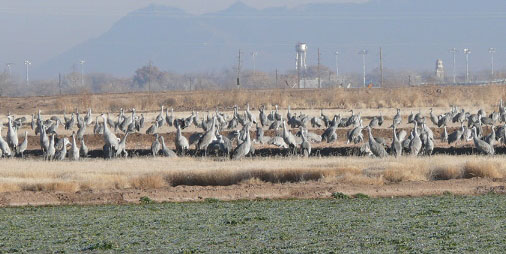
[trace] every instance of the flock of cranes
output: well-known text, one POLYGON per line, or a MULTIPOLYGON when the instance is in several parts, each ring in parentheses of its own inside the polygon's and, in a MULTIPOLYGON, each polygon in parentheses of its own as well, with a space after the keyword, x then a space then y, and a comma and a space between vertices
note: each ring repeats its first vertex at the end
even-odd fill
MULTIPOLYGON (((472 141, 477 151, 492 156, 495 152, 494 146, 500 142, 506 145, 506 113, 501 99, 497 112, 487 115, 482 108, 476 114, 454 106, 447 112, 436 116, 431 109, 428 117, 430 122, 419 112, 408 115, 407 124, 413 124, 413 128, 408 132, 399 128, 403 121, 400 108, 392 119, 391 125, 384 126, 392 129, 392 142, 388 144, 385 138, 374 136, 374 130, 384 125, 385 119, 382 114, 372 117, 368 125, 364 126, 364 119, 351 109, 349 117, 343 117, 339 114, 329 117, 321 110, 319 115, 311 116, 301 113, 297 115, 288 108, 286 117, 281 114, 277 105, 268 113, 263 105, 256 116, 249 108, 249 104, 242 113, 236 105, 230 115, 216 109, 213 113, 207 112, 207 117, 199 117, 198 112, 193 111, 188 117, 175 118, 173 109, 169 110, 162 106, 160 112, 150 124, 145 133, 155 137, 151 147, 151 155, 156 156, 176 157, 186 155, 192 146, 195 150, 195 154, 206 156, 211 153, 238 159, 255 154, 255 145, 270 145, 285 149, 293 155, 311 156, 312 144, 324 142, 331 144, 339 139, 337 132, 339 128, 347 129, 346 143, 360 144, 362 153, 381 158, 391 155, 396 157, 408 154, 413 156, 422 155, 432 156, 436 138, 430 126, 442 129, 441 141, 451 144, 472 141), (175 151, 168 148, 161 133, 163 125, 170 127, 164 131, 175 131, 175 151), (196 131, 187 138, 181 131, 192 126, 203 131, 196 131), (460 124, 460 128, 451 133, 447 132, 447 126, 452 123, 460 124), (483 126, 490 126, 492 130, 489 135, 484 135, 483 126), (274 130, 272 138, 263 134, 265 129, 274 130), (251 129, 255 129, 255 136, 251 137, 251 129), (364 138, 364 131, 368 136, 368 142, 364 138), (291 130, 298 130, 295 134, 291 130)), ((61 120, 57 115, 45 120, 40 111, 36 114, 32 114, 30 123, 25 117, 16 118, 9 113, 7 117, 7 134, 5 138, 1 135, 2 125, 0 125, 0 152, 2 157, 24 156, 28 143, 28 132, 25 130, 23 142, 19 142, 18 131, 23 125, 28 125, 40 139, 40 147, 44 160, 77 160, 88 155, 88 149, 85 143, 85 130, 93 125, 93 133, 102 136, 104 142, 103 153, 106 158, 129 156, 126 148, 128 134, 142 131, 145 124, 144 114, 137 115, 135 108, 126 114, 122 108, 117 116, 111 117, 110 112, 95 117, 94 123, 90 108, 84 116, 76 112, 68 116, 64 114, 61 120), (60 127, 72 131, 72 136, 64 137, 57 133, 60 127)))

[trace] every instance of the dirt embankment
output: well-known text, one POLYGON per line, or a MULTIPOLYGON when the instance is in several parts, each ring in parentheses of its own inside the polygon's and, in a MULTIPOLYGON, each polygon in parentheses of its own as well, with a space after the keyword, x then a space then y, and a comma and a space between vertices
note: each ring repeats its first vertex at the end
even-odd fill
POLYGON ((379 186, 350 184, 344 183, 340 184, 311 181, 299 183, 285 183, 279 184, 248 182, 230 186, 182 186, 145 190, 128 189, 124 190, 80 191, 75 193, 53 192, 36 192, 28 191, 8 193, 0 193, 0 207, 15 206, 68 205, 85 205, 116 204, 139 203, 142 196, 157 202, 196 202, 211 198, 225 201, 238 200, 273 199, 286 199, 290 198, 307 199, 332 198, 332 193, 339 192, 349 195, 360 193, 373 197, 411 197, 437 195, 449 193, 459 195, 477 195, 491 193, 506 194, 506 180, 478 178, 441 181, 404 182, 379 186))

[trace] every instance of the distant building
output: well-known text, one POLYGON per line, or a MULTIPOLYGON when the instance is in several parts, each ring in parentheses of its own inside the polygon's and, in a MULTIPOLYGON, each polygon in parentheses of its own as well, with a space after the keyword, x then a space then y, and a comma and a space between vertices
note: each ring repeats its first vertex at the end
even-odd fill
POLYGON ((440 59, 439 58, 436 62, 436 67, 435 76, 438 81, 444 81, 445 76, 444 71, 443 61, 440 59))

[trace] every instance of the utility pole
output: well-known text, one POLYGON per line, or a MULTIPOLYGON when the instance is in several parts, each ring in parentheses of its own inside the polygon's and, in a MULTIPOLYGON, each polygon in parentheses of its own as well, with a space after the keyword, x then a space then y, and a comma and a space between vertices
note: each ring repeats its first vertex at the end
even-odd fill
POLYGON ((84 60, 80 60, 80 62, 79 62, 81 66, 81 86, 84 86, 84 65, 85 61, 84 60))
POLYGON ((150 59, 148 66, 148 95, 151 95, 151 80, 152 76, 151 72, 152 68, 152 63, 150 59))
POLYGON ((11 70, 11 66, 15 64, 13 63, 6 63, 7 71, 10 77, 12 73, 11 70))
POLYGON ((464 49, 464 53, 466 56, 466 83, 469 83, 470 79, 469 81, 469 55, 471 52, 471 50, 467 48, 464 49))
POLYGON ((29 65, 33 64, 28 60, 25 60, 24 65, 25 63, 26 69, 26 85, 29 85, 29 65))
POLYGON ((258 54, 258 52, 252 52, 251 55, 252 55, 253 65, 253 72, 255 75, 256 71, 256 57, 258 54))
POLYGON ((240 79, 241 63, 241 52, 240 48, 238 52, 238 56, 237 73, 237 84, 236 82, 237 88, 240 88, 240 79))
POLYGON ((338 83, 339 79, 339 72, 338 57, 340 52, 338 51, 335 52, 336 58, 336 80, 338 83))
POLYGON ((491 48, 490 47, 489 52, 491 55, 491 76, 493 80, 494 77, 494 53, 496 52, 495 48, 491 48))
POLYGON ((278 87, 278 70, 276 67, 275 74, 275 87, 278 87))
POLYGON ((382 53, 382 49, 380 46, 380 66, 381 80, 380 87, 383 87, 384 78, 383 71, 383 64, 382 53))
POLYGON ((318 88, 321 88, 321 80, 320 65, 320 50, 319 48, 317 49, 318 59, 317 71, 318 73, 318 88))
POLYGON ((365 63, 366 59, 366 55, 368 54, 368 51, 364 49, 359 52, 359 54, 363 56, 363 86, 365 89, 366 85, 366 61, 365 63))
POLYGON ((61 73, 58 74, 58 79, 59 93, 60 97, 62 94, 62 80, 61 73))
POLYGON ((456 84, 456 53, 458 52, 456 48, 452 48, 451 50, 450 48, 450 53, 454 54, 453 55, 453 83, 456 84))

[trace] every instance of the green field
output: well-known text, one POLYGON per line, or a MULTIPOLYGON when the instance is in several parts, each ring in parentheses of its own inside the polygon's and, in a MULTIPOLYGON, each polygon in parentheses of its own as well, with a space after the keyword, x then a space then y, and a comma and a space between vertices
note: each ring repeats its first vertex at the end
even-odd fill
POLYGON ((198 203, 172 203, 116 206, 75 206, 4 208, 0 209, 0 253, 18 252, 41 253, 67 253, 84 252, 129 253, 133 252, 156 253, 339 253, 347 252, 362 253, 439 253, 455 252, 505 253, 506 247, 506 195, 490 195, 465 197, 447 195, 439 197, 376 199, 363 198, 324 200, 306 200, 218 202, 214 200, 198 203))

